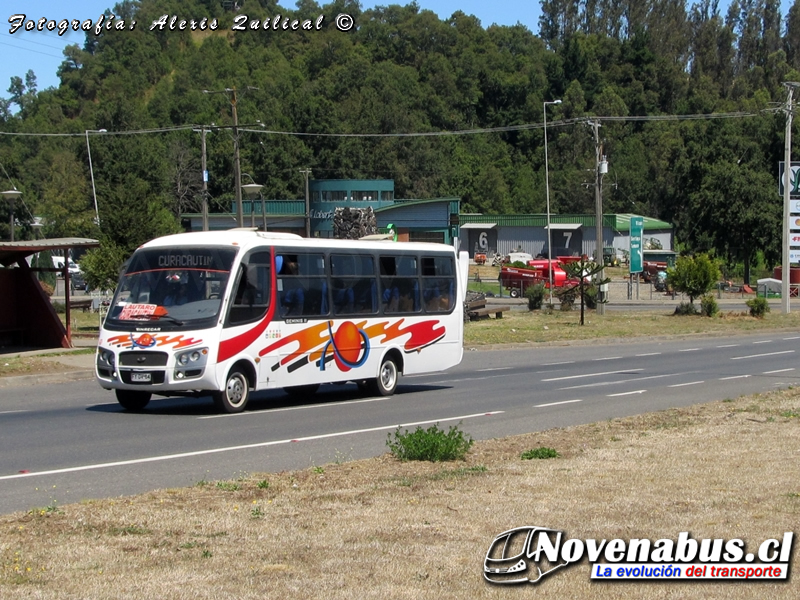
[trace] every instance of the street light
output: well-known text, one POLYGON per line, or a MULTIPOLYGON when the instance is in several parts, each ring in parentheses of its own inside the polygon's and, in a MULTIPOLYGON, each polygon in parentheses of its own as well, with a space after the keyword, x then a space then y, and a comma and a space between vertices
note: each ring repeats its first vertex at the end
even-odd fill
POLYGON ((15 201, 23 194, 15 188, 14 189, 1 192, 0 193, 9 202, 10 208, 10 241, 13 242, 14 240, 14 207, 15 201))
POLYGON ((547 234, 548 260, 549 299, 551 306, 553 302, 553 288, 552 265, 552 248, 550 214, 549 174, 548 159, 548 150, 546 130, 546 111, 547 105, 552 105, 559 104, 563 101, 559 100, 547 101, 543 102, 544 126, 545 169, 546 171, 546 188, 547 234))
POLYGON ((93 198, 96 217, 95 221, 98 226, 100 225, 99 214, 93 171, 89 138, 89 133, 104 133, 108 131, 105 129, 101 129, 97 130, 85 130, 87 149, 90 171, 90 175, 92 187, 93 198))
MULTIPOLYGON (((263 186, 260 184, 255 183, 254 179, 248 173, 241 173, 246 176, 253 182, 249 184, 240 185, 241 190, 242 190, 247 198, 251 200, 250 206, 251 218, 251 227, 255 227, 255 215, 254 206, 252 201, 260 192, 263 186)), ((266 216, 264 212, 264 208, 263 195, 262 198, 262 217, 264 221, 264 230, 266 230, 266 216)))

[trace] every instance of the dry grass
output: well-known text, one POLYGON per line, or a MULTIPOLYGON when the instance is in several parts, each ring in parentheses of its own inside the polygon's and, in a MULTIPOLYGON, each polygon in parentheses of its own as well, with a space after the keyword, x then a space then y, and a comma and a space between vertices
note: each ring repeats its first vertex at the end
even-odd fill
POLYGON ((796 598, 798 592, 792 583, 640 584, 591 583, 587 565, 575 565, 545 578, 535 590, 498 588, 482 581, 482 561, 493 536, 514 526, 537 525, 562 529, 571 538, 676 538, 679 531, 690 531, 693 537, 744 538, 751 546, 794 529, 800 518, 800 426, 800 391, 787 390, 648 415, 477 443, 464 462, 445 464, 399 463, 387 454, 379 458, 214 483, 203 482, 191 488, 163 490, 133 497, 48 507, 0 517, 0 598, 31 598, 286 598, 300 594, 326 598, 507 598, 511 597, 586 598, 796 598), (521 461, 520 453, 538 446, 556 448, 561 459, 521 461))

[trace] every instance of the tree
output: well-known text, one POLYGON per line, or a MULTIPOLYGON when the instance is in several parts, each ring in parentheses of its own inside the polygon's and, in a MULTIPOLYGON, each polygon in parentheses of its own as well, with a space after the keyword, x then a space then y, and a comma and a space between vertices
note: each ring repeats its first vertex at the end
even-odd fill
POLYGON ((709 292, 720 278, 720 270, 716 263, 705 254, 700 254, 695 257, 683 256, 678 258, 675 266, 667 269, 667 284, 676 290, 689 296, 690 301, 693 305, 693 300, 709 292))

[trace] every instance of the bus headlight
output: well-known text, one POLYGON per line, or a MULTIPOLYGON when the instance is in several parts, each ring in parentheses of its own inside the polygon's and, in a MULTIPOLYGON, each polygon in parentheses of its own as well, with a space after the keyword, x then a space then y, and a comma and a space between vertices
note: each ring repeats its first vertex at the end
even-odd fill
POLYGON ((176 354, 176 366, 175 375, 176 379, 180 379, 198 377, 202 375, 208 358, 208 348, 200 348, 191 350, 176 354))
POLYGON ((200 362, 205 363, 208 353, 208 348, 201 348, 184 352, 176 355, 176 361, 179 365, 184 366, 191 364, 194 365, 200 363, 200 362))
POLYGON ((101 348, 98 351, 98 360, 102 363, 113 368, 115 365, 115 354, 111 351, 101 348))

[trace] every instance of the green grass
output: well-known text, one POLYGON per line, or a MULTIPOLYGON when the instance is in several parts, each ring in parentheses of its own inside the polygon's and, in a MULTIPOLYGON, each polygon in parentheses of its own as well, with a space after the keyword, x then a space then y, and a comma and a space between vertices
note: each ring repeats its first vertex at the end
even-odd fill
POLYGON ((538 343, 605 338, 629 338, 634 337, 651 338, 674 335, 719 335, 737 333, 749 333, 777 329, 800 329, 800 311, 794 311, 787 315, 776 312, 768 313, 762 320, 751 317, 745 312, 720 310, 721 316, 714 318, 699 316, 673 316, 671 306, 650 310, 629 311, 609 310, 602 316, 593 311, 588 311, 585 316, 585 324, 581 327, 579 310, 564 312, 556 310, 549 314, 542 311, 515 310, 505 312, 502 319, 486 319, 467 323, 465 327, 464 340, 465 346, 517 343, 538 343))
POLYGON ((543 459, 558 458, 560 455, 555 449, 547 447, 538 447, 521 453, 520 457, 524 460, 543 459))

